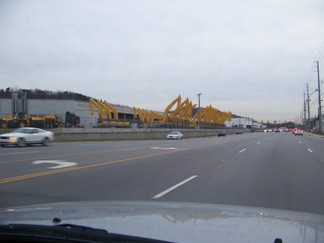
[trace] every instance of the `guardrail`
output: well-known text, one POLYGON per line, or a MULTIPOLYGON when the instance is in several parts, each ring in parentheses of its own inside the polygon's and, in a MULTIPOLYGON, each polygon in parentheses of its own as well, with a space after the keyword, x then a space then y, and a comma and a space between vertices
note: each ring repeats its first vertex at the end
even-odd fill
MULTIPOLYGON (((153 139, 165 139, 167 134, 176 129, 164 129, 138 128, 134 129, 128 128, 120 129, 112 128, 57 128, 52 130, 55 134, 55 141, 87 141, 110 140, 130 140, 153 139)), ((205 137, 212 136, 216 136, 220 133, 222 133, 225 131, 226 134, 235 134, 237 131, 237 129, 178 129, 176 130, 184 134, 184 138, 205 137)), ((248 129, 241 129, 240 131, 243 133, 252 132, 248 129)))
MULTIPOLYGON (((178 131, 184 134, 184 138, 205 137, 212 136, 216 136, 221 133, 225 133, 228 135, 237 133, 237 131, 241 131, 243 133, 247 133, 252 132, 248 129, 227 128, 221 129, 179 129, 157 128, 55 128, 49 130, 53 131, 55 135, 55 141, 58 142, 83 141, 90 141, 113 140, 131 140, 154 139, 165 139, 167 134, 173 131, 178 131)), ((0 129, 0 134, 9 132, 14 129, 0 129)))

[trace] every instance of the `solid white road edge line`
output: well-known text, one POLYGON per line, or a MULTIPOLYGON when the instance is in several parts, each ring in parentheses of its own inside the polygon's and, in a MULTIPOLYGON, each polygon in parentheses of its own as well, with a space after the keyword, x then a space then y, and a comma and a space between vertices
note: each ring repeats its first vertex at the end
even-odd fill
POLYGON ((185 180, 177 184, 162 192, 158 194, 151 198, 153 199, 157 199, 163 196, 168 193, 184 184, 197 177, 197 175, 193 175, 195 176, 192 176, 185 180))

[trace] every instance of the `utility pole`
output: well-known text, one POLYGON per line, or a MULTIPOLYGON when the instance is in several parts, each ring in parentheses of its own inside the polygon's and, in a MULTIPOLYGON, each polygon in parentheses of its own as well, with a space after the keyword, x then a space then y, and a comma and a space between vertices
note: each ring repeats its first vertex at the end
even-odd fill
POLYGON ((198 129, 200 129, 200 96, 203 94, 201 93, 197 94, 198 96, 198 129))
POLYGON ((309 132, 311 130, 310 115, 310 104, 309 89, 309 85, 307 82, 307 101, 306 99, 307 105, 308 115, 307 128, 309 132))
POLYGON ((322 133, 322 112, 321 101, 321 97, 320 80, 319 65, 319 61, 317 61, 317 68, 318 84, 318 100, 319 106, 318 110, 319 122, 319 132, 322 133))
POLYGON ((307 128, 307 127, 306 123, 307 125, 306 118, 306 94, 304 91, 304 113, 303 111, 304 115, 303 113, 304 117, 303 119, 304 123, 303 121, 304 126, 304 130, 308 129, 307 128))

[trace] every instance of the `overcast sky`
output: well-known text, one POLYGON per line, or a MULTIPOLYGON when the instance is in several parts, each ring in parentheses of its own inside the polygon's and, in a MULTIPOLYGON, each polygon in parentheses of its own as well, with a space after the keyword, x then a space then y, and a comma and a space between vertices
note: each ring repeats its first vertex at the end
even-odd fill
MULTIPOLYGON (((306 82, 310 82, 311 92, 315 90, 317 84, 314 61, 320 59, 322 77, 324 77, 324 0, 318 0, 168 0, 0 0, 0 88, 42 89, 56 91, 70 91, 105 100, 111 103, 163 111, 168 104, 180 94, 184 100, 187 97, 197 104, 197 94, 202 92, 201 101, 202 106, 212 105, 218 109, 264 121, 271 120, 295 120, 301 113, 303 106, 303 94, 306 82)), ((317 109, 316 94, 313 94, 311 104, 313 117, 317 109)))

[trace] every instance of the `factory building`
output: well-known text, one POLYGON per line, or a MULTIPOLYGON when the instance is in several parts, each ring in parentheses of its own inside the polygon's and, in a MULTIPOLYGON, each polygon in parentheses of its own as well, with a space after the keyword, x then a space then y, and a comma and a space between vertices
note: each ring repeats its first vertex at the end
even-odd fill
MULTIPOLYGON (((0 117, 13 114, 20 113, 24 113, 30 115, 36 115, 55 114, 62 118, 64 122, 66 112, 74 113, 76 116, 80 117, 80 126, 87 128, 89 128, 96 124, 99 116, 98 112, 95 110, 93 117, 90 112, 89 102, 69 99, 28 99, 26 94, 13 93, 11 98, 0 98, 0 117)), ((113 105, 119 114, 119 119, 125 120, 129 120, 133 118, 132 113, 132 108, 125 106, 113 105)))
POLYGON ((261 128, 262 126, 262 124, 253 120, 252 118, 242 117, 235 117, 237 118, 233 118, 230 120, 225 121, 225 126, 229 128, 261 128))

